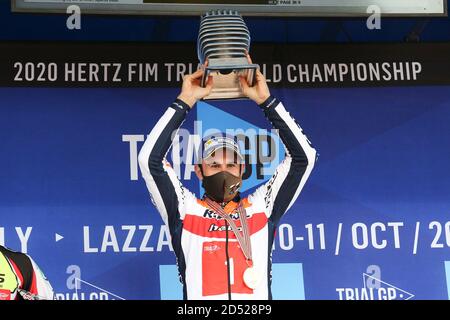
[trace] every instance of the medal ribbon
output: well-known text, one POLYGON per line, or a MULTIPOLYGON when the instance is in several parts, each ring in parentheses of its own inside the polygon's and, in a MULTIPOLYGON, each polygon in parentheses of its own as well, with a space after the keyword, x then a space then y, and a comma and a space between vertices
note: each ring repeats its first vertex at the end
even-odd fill
POLYGON ((252 252, 251 248, 250 235, 248 225, 246 212, 242 205, 242 201, 240 201, 237 208, 242 228, 242 235, 232 218, 227 214, 219 204, 206 197, 205 200, 208 205, 221 217, 227 221, 236 237, 239 243, 241 248, 244 255, 248 261, 252 261, 252 252))

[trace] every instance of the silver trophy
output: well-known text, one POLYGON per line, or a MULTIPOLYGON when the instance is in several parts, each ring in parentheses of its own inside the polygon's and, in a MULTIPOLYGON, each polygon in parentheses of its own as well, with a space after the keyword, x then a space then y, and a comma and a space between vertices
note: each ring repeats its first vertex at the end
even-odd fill
POLYGON ((212 75, 214 83, 212 91, 205 99, 218 99, 216 100, 246 98, 242 92, 239 81, 240 76, 246 77, 248 84, 253 87, 255 80, 255 72, 259 65, 249 63, 246 56, 246 52, 249 52, 250 42, 250 33, 242 17, 237 11, 227 10, 218 10, 205 13, 201 18, 200 26, 197 44, 197 52, 200 63, 204 65, 207 59, 209 63, 205 69, 201 84, 205 88, 208 76, 212 75))

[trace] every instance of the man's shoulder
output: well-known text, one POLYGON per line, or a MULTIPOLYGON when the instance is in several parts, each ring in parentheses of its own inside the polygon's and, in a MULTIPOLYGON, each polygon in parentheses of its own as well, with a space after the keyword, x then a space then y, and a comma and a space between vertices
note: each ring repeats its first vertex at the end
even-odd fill
POLYGON ((0 245, 0 252, 8 256, 8 255, 15 256, 26 256, 25 254, 19 251, 16 251, 5 246, 0 245))
POLYGON ((19 251, 15 251, 4 246, 0 246, 0 253, 1 253, 10 260, 12 260, 21 270, 25 269, 29 269, 32 268, 32 264, 31 259, 28 255, 19 251))

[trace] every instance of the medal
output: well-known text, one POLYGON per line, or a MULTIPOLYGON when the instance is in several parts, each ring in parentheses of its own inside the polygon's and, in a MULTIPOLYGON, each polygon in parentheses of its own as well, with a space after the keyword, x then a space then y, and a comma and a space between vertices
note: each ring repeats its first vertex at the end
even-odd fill
POLYGON ((227 215, 219 205, 208 198, 206 198, 206 201, 215 212, 224 219, 228 222, 240 245, 240 247, 246 259, 246 262, 249 263, 248 267, 244 272, 243 276, 243 280, 246 286, 251 289, 255 289, 258 285, 261 279, 261 274, 257 271, 253 265, 250 235, 246 214, 246 212, 242 205, 242 202, 240 202, 237 209, 239 213, 239 218, 241 222, 242 234, 241 233, 236 226, 236 225, 229 215, 227 215))
POLYGON ((243 276, 244 282, 250 289, 256 289, 259 283, 261 278, 259 273, 258 273, 254 267, 248 267, 245 271, 243 276))

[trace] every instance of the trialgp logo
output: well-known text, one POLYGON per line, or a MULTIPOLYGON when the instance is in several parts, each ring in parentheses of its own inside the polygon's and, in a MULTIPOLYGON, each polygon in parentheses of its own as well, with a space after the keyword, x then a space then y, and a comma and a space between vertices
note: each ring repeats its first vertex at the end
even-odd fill
POLYGON ((379 266, 375 265, 372 265, 367 268, 367 273, 362 273, 363 283, 362 287, 348 287, 336 288, 336 292, 339 300, 408 300, 414 297, 414 295, 387 282, 381 280, 381 270, 379 266))
MULTIPOLYGON (((199 161, 199 150, 201 150, 201 142, 203 138, 213 136, 220 132, 231 136, 235 136, 245 160, 245 169, 241 191, 247 190, 262 183, 273 175, 276 168, 285 155, 283 144, 275 130, 262 129, 244 120, 204 102, 198 102, 197 107, 197 119, 194 123, 194 133, 182 127, 174 137, 173 145, 168 155, 168 159, 177 175, 182 180, 196 179, 194 167, 199 161)), ((137 160, 139 151, 145 139, 144 135, 123 134, 122 141, 129 144, 130 162, 130 180, 138 180, 139 176, 138 164, 137 160)))
POLYGON ((71 265, 67 267, 66 272, 68 275, 66 283, 67 291, 63 292, 59 292, 55 293, 55 299, 58 300, 125 300, 125 299, 95 284, 81 279, 81 268, 77 265, 71 265))

